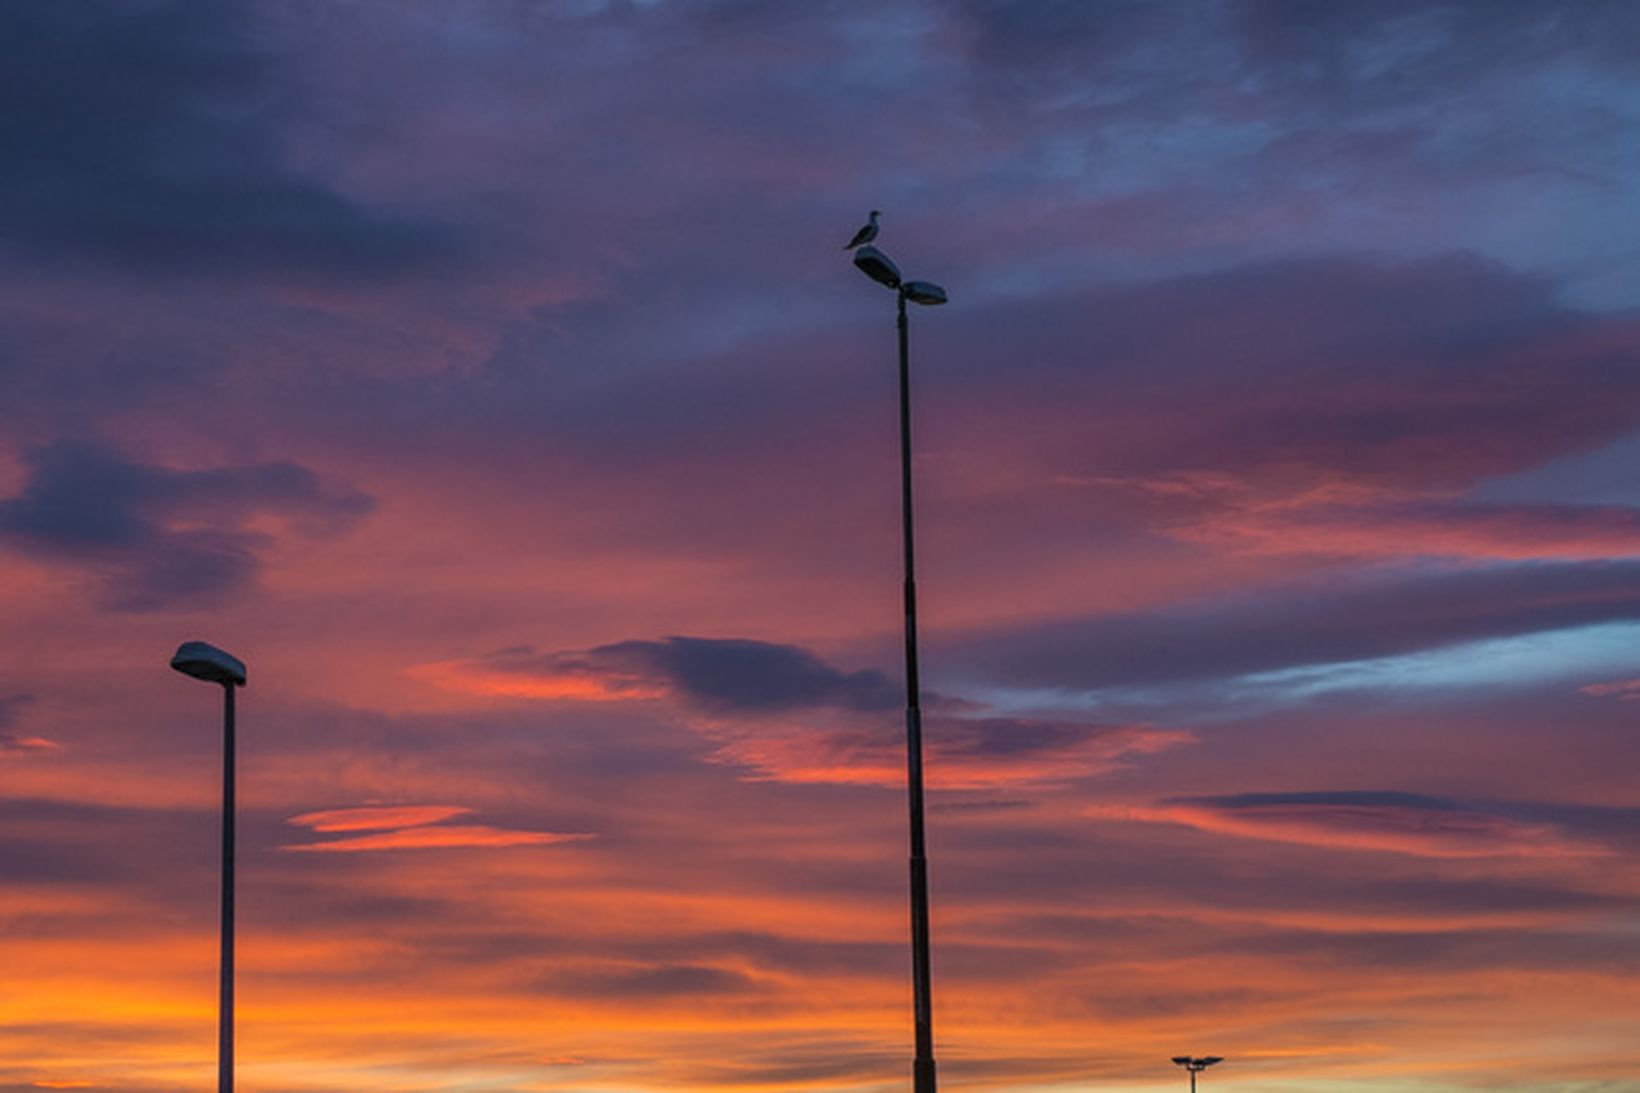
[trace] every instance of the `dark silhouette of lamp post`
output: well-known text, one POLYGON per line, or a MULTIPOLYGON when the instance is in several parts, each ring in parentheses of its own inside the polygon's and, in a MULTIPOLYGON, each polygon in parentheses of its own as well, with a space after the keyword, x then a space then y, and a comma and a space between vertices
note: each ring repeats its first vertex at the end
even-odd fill
POLYGON ((947 299, 944 288, 928 282, 903 280, 896 265, 876 247, 862 245, 854 254, 853 263, 870 278, 896 292, 899 363, 899 406, 902 519, 907 758, 910 835, 910 890, 915 1032, 914 1093, 936 1093, 936 1069, 933 1050, 928 886, 925 837, 922 738, 916 611, 915 563, 907 301, 929 306, 944 304, 947 299))
POLYGON ((1211 1066, 1224 1061, 1223 1057, 1210 1056, 1204 1057, 1178 1056, 1172 1058, 1172 1062, 1185 1068, 1189 1073, 1191 1093, 1196 1093, 1196 1082, 1197 1074, 1211 1066))
POLYGON ((218 1093, 231 1093, 234 1085, 234 973, 235 815, 235 688, 246 684, 246 669, 244 663, 222 650, 203 642, 192 641, 182 644, 170 661, 174 669, 193 678, 222 685, 224 697, 224 750, 221 860, 220 967, 218 1030, 218 1093))

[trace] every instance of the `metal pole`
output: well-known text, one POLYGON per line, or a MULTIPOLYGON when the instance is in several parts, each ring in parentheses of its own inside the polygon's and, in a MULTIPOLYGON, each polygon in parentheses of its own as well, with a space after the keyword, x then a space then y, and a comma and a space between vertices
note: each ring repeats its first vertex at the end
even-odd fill
POLYGON ((1191 1093, 1196 1093, 1196 1078, 1197 1072, 1195 1068, 1191 1067, 1189 1071, 1191 1093))
POLYGON ((224 752, 221 869, 220 976, 218 1065, 218 1093, 231 1093, 234 1086, 234 993, 235 799, 235 686, 224 682, 224 752))
POLYGON ((904 615, 908 789, 910 833, 910 882, 915 1032, 914 1093, 936 1093, 936 1068, 933 1053, 928 883, 924 825, 924 801, 921 717, 917 641, 909 357, 906 297, 902 287, 898 294, 898 318, 900 437, 903 549, 904 553, 904 615))

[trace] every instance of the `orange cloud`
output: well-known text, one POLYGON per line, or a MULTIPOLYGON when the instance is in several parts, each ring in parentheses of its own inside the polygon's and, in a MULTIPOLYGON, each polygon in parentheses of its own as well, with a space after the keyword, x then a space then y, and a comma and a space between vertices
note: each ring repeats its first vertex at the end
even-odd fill
POLYGON ((61 750, 61 745, 51 740, 36 736, 22 736, 0 731, 0 755, 8 753, 22 753, 61 750))
POLYGON ((620 675, 585 667, 563 666, 552 670, 538 669, 527 673, 496 666, 482 659, 438 661, 406 669, 408 675, 447 690, 482 696, 553 700, 604 702, 665 698, 671 692, 663 684, 634 675, 620 675))
POLYGON ((285 822, 321 833, 372 832, 368 834, 323 842, 285 845, 282 849, 296 851, 343 852, 402 849, 546 845, 591 839, 591 834, 526 831, 479 824, 442 824, 444 820, 470 814, 473 810, 464 806, 415 805, 407 806, 368 806, 303 813, 285 822))
POLYGON ((485 825, 448 825, 431 827, 419 827, 389 831, 320 843, 286 845, 282 849, 295 851, 346 852, 381 850, 473 847, 504 847, 557 844, 592 839, 592 834, 537 832, 499 828, 485 825))
POLYGON ((434 823, 471 812, 469 808, 457 806, 369 806, 362 807, 312 812, 292 817, 286 823, 306 827, 318 832, 364 831, 414 827, 434 823))

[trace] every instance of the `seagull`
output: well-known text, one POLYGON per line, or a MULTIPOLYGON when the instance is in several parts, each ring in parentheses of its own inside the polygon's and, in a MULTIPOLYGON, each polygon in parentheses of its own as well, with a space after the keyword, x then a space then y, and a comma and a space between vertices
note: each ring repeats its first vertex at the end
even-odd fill
POLYGON ((872 241, 876 238, 879 229, 878 218, 881 214, 878 210, 871 210, 869 216, 869 222, 858 230, 845 248, 850 250, 872 241))

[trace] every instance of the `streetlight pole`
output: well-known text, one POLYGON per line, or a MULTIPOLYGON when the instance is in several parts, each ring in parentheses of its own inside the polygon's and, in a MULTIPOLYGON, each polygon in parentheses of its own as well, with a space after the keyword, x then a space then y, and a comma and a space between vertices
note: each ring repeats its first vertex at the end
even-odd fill
POLYGON ((1223 1061, 1223 1057, 1211 1056, 1201 1057, 1185 1056, 1172 1057, 1172 1062, 1185 1068, 1189 1074, 1190 1086, 1191 1093, 1196 1093, 1196 1086, 1197 1074, 1209 1067, 1223 1061))
POLYGON ((928 306, 946 303, 945 290, 928 282, 904 282, 891 260, 874 247, 863 246, 855 253, 854 264, 873 279, 896 291, 899 371, 899 416, 902 522, 904 636, 909 832, 909 866, 915 1038, 913 1093, 936 1093, 937 1084, 932 1031, 932 997, 922 741, 916 606, 915 554, 907 300, 928 306))
POLYGON ((222 686, 224 701, 224 754, 221 853, 218 1064, 218 1088, 221 1093, 231 1093, 234 1083, 234 991, 236 850, 236 753, 235 684, 224 682, 222 686))
POLYGON ((903 564, 903 581, 909 831, 909 858, 915 1030, 914 1093, 934 1093, 937 1087, 933 1050, 929 908, 925 835, 922 736, 917 632, 909 358, 906 296, 903 285, 897 293, 903 564))
POLYGON ((236 756, 235 688, 246 683, 246 666, 233 656, 205 642, 184 642, 172 659, 170 666, 190 677, 222 685, 224 698, 223 801, 222 805, 218 1039, 218 1093, 232 1093, 234 1086, 234 1012, 236 756))

